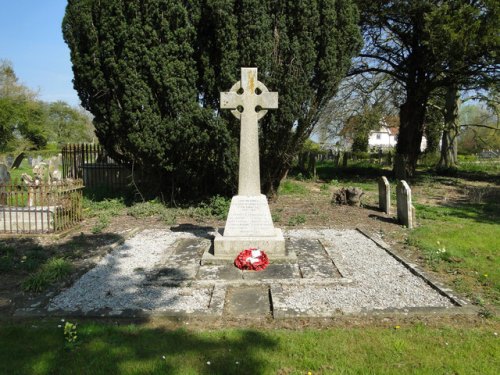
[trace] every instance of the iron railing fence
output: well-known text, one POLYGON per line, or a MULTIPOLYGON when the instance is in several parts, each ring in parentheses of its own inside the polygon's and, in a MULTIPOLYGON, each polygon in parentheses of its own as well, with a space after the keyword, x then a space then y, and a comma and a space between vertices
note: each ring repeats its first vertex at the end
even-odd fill
POLYGON ((27 185, 23 180, 14 180, 8 183, 0 185, 0 234, 27 234, 54 233, 63 231, 73 227, 82 220, 82 213, 83 185, 82 180, 62 181, 55 183, 42 182, 36 185, 27 185))
POLYGON ((109 190, 116 190, 121 189, 129 185, 131 178, 130 165, 122 160, 117 161, 108 156, 106 152, 102 146, 97 144, 68 144, 62 148, 62 174, 63 178, 82 179, 85 187, 90 189, 101 188, 105 188, 109 190))

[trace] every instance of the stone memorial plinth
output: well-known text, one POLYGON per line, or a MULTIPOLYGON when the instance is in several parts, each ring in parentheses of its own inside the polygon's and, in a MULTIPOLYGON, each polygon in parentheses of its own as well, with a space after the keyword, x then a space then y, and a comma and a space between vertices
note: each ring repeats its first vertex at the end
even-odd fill
POLYGON ((285 240, 280 229, 274 227, 267 199, 260 191, 260 178, 258 132, 258 120, 266 114, 268 109, 278 108, 278 93, 268 91, 264 84, 257 80, 257 68, 241 68, 241 79, 231 88, 229 92, 221 93, 221 109, 231 109, 232 114, 241 121, 241 133, 240 140, 238 194, 232 198, 230 209, 224 230, 222 235, 218 233, 214 239, 213 258, 232 260, 242 251, 249 248, 258 248, 265 251, 271 260, 290 257, 285 248, 285 240))

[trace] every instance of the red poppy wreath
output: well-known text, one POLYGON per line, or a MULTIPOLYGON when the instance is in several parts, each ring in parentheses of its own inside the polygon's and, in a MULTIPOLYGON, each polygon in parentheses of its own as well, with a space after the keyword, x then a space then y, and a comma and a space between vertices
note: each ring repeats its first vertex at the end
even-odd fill
POLYGON ((249 248, 251 249, 246 249, 239 253, 234 262, 235 266, 242 270, 252 270, 257 271, 264 270, 267 266, 269 264, 269 260, 265 252, 256 248, 249 248))

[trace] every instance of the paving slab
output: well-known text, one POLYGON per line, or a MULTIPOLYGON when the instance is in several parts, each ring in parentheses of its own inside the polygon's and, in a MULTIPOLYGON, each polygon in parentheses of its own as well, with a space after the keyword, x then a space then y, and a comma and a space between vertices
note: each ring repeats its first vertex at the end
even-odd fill
POLYGON ((261 271, 243 271, 243 279, 248 280, 274 280, 278 279, 282 280, 299 279, 301 278, 298 265, 296 264, 270 264, 267 268, 261 271))
POLYGON ((242 271, 237 268, 232 264, 227 264, 225 265, 204 265, 199 268, 197 279, 200 280, 219 280, 228 281, 241 280, 243 279, 243 275, 242 271))
POLYGON ((251 315, 264 317, 270 314, 271 311, 269 295, 269 290, 267 286, 240 286, 238 287, 230 287, 227 292, 226 301, 225 313, 231 316, 238 317, 243 317, 251 315))
POLYGON ((335 265, 323 246, 318 239, 290 238, 287 243, 288 247, 292 249, 297 254, 301 277, 308 279, 312 278, 319 279, 317 278, 327 279, 341 277, 341 276, 335 265))

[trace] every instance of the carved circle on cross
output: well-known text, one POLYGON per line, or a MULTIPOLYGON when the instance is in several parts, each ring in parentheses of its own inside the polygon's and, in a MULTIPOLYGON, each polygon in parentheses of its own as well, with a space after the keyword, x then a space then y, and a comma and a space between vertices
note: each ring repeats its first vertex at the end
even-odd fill
MULTIPOLYGON (((267 88, 263 83, 259 81, 255 82, 255 87, 254 92, 249 94, 245 92, 244 88, 241 85, 241 81, 237 81, 231 88, 229 92, 235 93, 239 95, 260 95, 263 93, 270 92, 267 88)), ((266 115, 268 111, 267 109, 263 109, 259 106, 257 106, 253 109, 257 114, 257 119, 259 120, 266 115)), ((244 106, 239 106, 239 108, 233 109, 232 108, 231 112, 237 119, 241 120, 241 113, 245 110, 249 110, 242 107, 244 106)))

